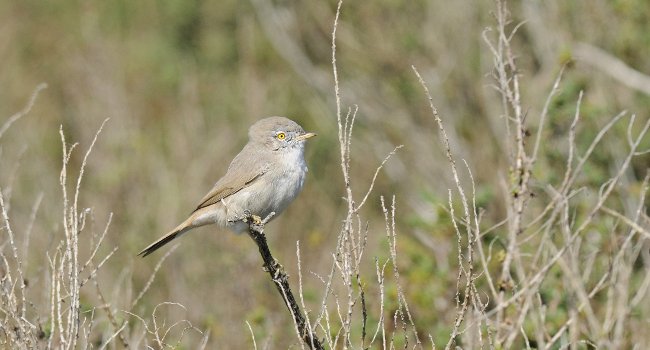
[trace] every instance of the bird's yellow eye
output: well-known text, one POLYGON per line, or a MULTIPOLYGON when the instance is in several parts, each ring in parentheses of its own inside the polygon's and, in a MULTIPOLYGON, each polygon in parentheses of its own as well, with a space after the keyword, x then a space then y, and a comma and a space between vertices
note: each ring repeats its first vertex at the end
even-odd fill
POLYGON ((284 140, 286 137, 285 133, 281 132, 282 133, 278 133, 276 136, 276 138, 280 140, 284 140))

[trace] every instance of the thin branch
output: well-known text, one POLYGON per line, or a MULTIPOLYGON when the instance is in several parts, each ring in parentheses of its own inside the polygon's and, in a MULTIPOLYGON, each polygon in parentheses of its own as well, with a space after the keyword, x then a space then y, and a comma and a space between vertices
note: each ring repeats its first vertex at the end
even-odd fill
POLYGON ((255 336, 252 328, 249 322, 247 320, 246 323, 248 327, 251 334, 252 341, 254 346, 254 350, 257 350, 257 346, 255 336))
POLYGON ((36 87, 31 96, 27 105, 20 111, 16 113, 10 117, 3 124, 0 128, 0 140, 4 133, 10 128, 13 123, 17 121, 30 112, 33 107, 36 100, 39 94, 43 89, 47 88, 47 84, 41 83, 36 87))
POLYGON ((311 332, 306 320, 291 290, 288 280, 288 276, 282 267, 273 256, 268 246, 264 230, 264 221, 260 222, 255 220, 250 216, 245 219, 249 224, 249 235, 257 245, 261 256, 264 262, 263 266, 271 278, 287 307, 293 316, 295 325, 302 340, 311 350, 320 350, 324 348, 315 333, 311 332))

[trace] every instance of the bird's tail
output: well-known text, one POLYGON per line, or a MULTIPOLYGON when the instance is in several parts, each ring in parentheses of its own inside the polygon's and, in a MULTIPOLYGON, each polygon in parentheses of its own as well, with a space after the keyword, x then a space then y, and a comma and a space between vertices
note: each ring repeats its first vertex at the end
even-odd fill
POLYGON ((184 222, 173 230, 151 244, 140 252, 138 255, 142 257, 145 257, 175 239, 179 237, 186 232, 195 227, 187 222, 184 222))

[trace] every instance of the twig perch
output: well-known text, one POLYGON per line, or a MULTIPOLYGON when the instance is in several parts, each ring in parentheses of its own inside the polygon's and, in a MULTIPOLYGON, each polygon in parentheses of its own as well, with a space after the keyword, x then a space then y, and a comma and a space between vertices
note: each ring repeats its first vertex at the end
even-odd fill
POLYGON ((312 332, 290 288, 287 275, 282 266, 273 256, 269 249, 264 231, 264 226, 273 214, 261 221, 260 218, 249 214, 246 218, 246 221, 249 225, 249 235, 257 245, 261 256, 264 262, 263 267, 268 273, 289 310, 291 314, 300 337, 309 348, 313 350, 320 350, 324 349, 316 334, 312 332))

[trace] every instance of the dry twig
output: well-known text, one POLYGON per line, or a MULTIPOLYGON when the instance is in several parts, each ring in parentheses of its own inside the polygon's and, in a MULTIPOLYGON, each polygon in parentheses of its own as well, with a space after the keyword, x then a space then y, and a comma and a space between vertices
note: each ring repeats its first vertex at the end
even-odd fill
POLYGON ((282 267, 273 256, 268 246, 264 232, 264 225, 270 219, 273 214, 263 220, 264 221, 254 220, 252 216, 248 216, 246 220, 249 224, 249 235, 257 245, 261 256, 264 262, 263 266, 271 278, 291 314, 299 336, 304 343, 312 349, 324 349, 318 337, 313 333, 294 296, 288 281, 288 276, 282 267))

